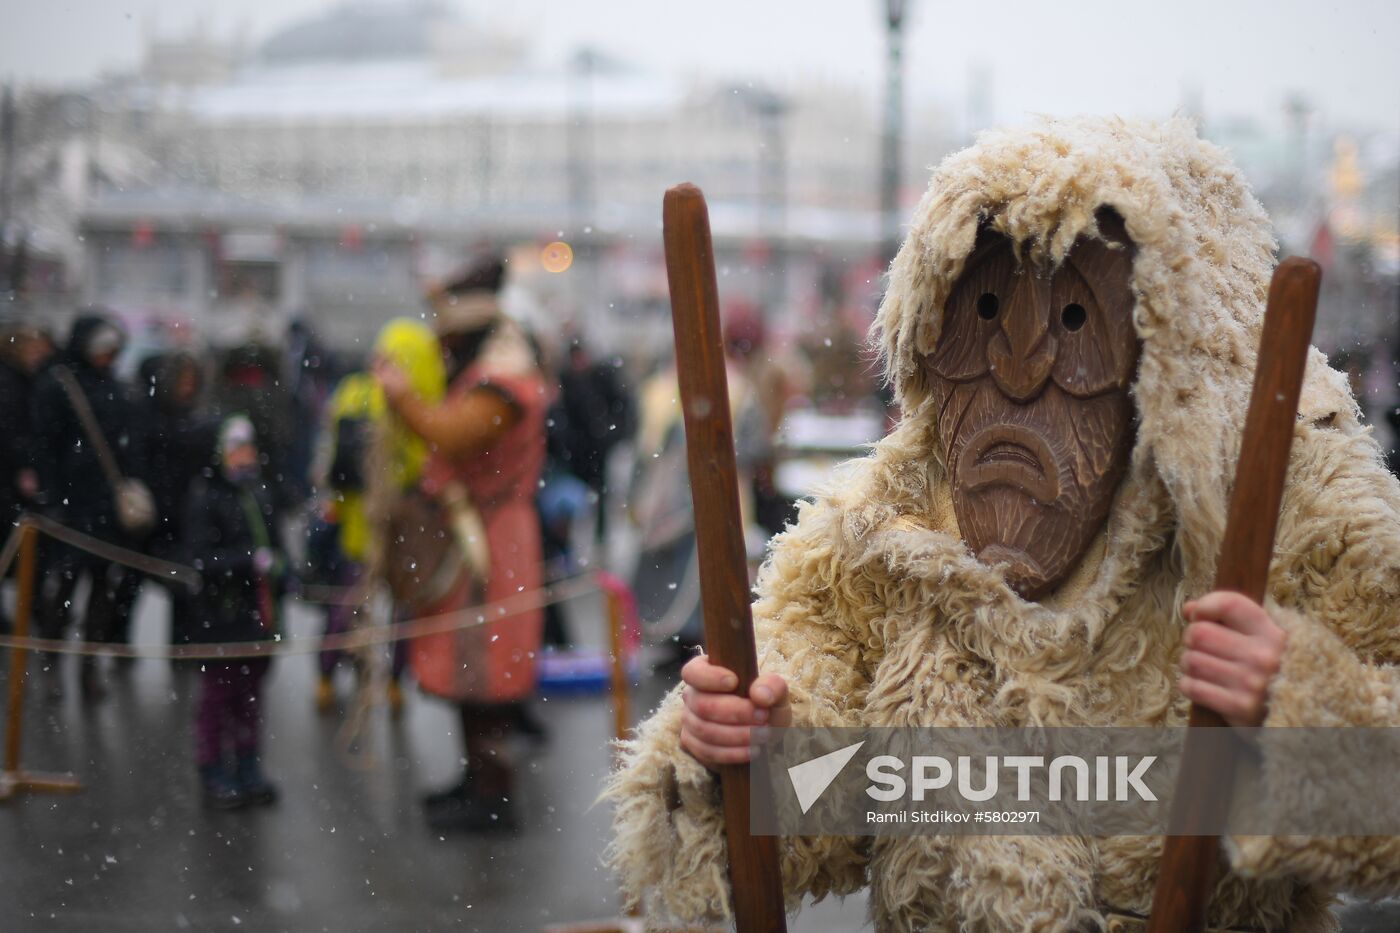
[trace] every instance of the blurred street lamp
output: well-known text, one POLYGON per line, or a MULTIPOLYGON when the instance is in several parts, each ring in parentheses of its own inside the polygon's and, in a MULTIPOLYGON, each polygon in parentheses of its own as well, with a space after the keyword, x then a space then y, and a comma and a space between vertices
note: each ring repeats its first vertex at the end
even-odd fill
POLYGON ((764 303, 769 314, 780 314, 785 299, 786 247, 784 240, 787 206, 787 172, 785 118, 791 108, 790 102, 780 94, 762 89, 751 92, 751 101, 759 121, 762 152, 760 163, 760 231, 767 243, 769 259, 768 275, 764 290, 764 303))
POLYGON ((566 139, 570 216, 574 238, 578 239, 583 228, 593 223, 594 194, 593 105, 594 78, 599 66, 599 56, 593 49, 583 48, 576 52, 571 61, 570 74, 570 117, 566 125, 566 139))
POLYGON ((6 245, 12 213, 16 171, 16 136, 17 110, 12 83, 6 83, 3 92, 3 97, 0 101, 0 248, 6 245))
POLYGON ((1289 94, 1284 101, 1284 112, 1288 123, 1293 151, 1291 170, 1293 177, 1291 188, 1294 209, 1300 211, 1306 208, 1310 196, 1309 149, 1308 129, 1315 110, 1303 94, 1295 91, 1289 94))
POLYGON ((578 301, 579 322, 586 333, 595 334, 611 325, 611 321, 605 321, 600 299, 599 254, 594 242, 594 233, 597 227, 595 190, 596 162, 594 131, 595 118, 594 109, 595 78, 604 62, 599 53, 592 48, 581 48, 572 58, 570 70, 570 117, 566 126, 566 150, 570 230, 576 273, 574 294, 578 301))
POLYGON ((882 263, 887 265, 893 258, 899 246, 899 190, 901 179, 901 152, 903 141, 903 32, 909 4, 906 0, 884 0, 887 37, 886 83, 880 169, 881 255, 882 263))

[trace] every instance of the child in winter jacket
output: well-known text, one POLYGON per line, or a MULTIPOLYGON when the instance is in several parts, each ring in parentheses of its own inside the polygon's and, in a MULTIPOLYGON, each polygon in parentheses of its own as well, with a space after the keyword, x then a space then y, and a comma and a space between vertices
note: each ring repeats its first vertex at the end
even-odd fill
MULTIPOLYGON (((259 455, 252 423, 241 414, 227 419, 220 428, 217 467, 208 477, 193 484, 186 521, 189 549, 205 580, 191 628, 193 641, 207 643, 250 642, 273 639, 278 627, 277 603, 285 562, 275 543, 271 497, 260 478, 259 455)), ((275 802, 278 792, 261 772, 259 752, 262 683, 270 664, 269 656, 203 662, 195 725, 195 754, 206 807, 222 809, 275 802)))

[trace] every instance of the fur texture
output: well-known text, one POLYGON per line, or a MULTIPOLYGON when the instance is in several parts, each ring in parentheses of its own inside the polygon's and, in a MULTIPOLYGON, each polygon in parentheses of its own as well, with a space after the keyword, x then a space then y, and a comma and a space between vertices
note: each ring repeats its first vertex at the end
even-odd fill
MULTIPOLYGON (((776 539, 759 579, 754 610, 762 669, 783 674, 792 689, 795 722, 804 725, 1173 725, 1183 723, 1188 706, 1175 687, 1183 601, 1209 590, 1219 548, 1275 246, 1264 213, 1223 151, 1198 139, 1185 120, 1156 124, 1081 118, 988 135, 938 168, 897 260, 873 331, 904 412, 900 425, 776 539), (950 514, 943 452, 916 359, 938 340, 942 306, 983 222, 1004 233, 1033 258, 1058 263, 1080 235, 1096 235, 1095 211, 1116 208, 1138 249, 1133 268, 1134 323, 1144 345, 1135 391, 1138 441, 1108 522, 1073 578, 1040 603, 1026 602, 966 551, 950 514)), ((1400 638, 1400 489, 1385 469, 1342 379, 1311 352, 1271 577, 1271 603, 1292 637, 1271 697, 1270 725, 1400 724, 1400 638)), ((967 837, 783 839, 781 865, 790 903, 868 888, 877 931, 1102 929, 1107 907, 1142 914, 1149 909, 1161 844, 1159 838, 967 837)), ((655 923, 725 920, 728 894, 716 781, 679 748, 679 693, 672 693, 631 742, 604 792, 617 807, 609 861, 655 923)), ((1373 894, 1400 889, 1400 848, 1394 840, 1249 838, 1230 846, 1235 870, 1219 884, 1211 922, 1274 931, 1333 930, 1327 906, 1338 887, 1373 894)))

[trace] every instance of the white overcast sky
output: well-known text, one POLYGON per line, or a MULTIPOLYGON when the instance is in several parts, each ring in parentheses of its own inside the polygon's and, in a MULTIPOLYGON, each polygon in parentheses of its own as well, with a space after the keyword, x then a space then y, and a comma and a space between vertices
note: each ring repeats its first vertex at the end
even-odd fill
MULTIPOLYGON (((1400 131, 1400 0, 998 0, 907 0, 912 10, 907 46, 909 92, 914 103, 938 104, 958 118, 965 112, 970 73, 976 65, 991 68, 995 121, 1016 122, 1029 113, 1111 113, 1163 117, 1182 104, 1188 88, 1198 89, 1207 116, 1248 115, 1275 122, 1287 92, 1299 90, 1320 109, 1327 123, 1400 131)), ((468 16, 530 38, 545 61, 587 43, 652 69, 765 80, 784 86, 804 81, 838 82, 876 93, 882 75, 882 0, 707 0, 701 3, 637 0, 455 0, 468 16)), ((342 0, 0 0, 0 80, 73 82, 136 63, 148 29, 169 37, 190 31, 199 21, 221 36, 244 28, 254 41, 342 0)))

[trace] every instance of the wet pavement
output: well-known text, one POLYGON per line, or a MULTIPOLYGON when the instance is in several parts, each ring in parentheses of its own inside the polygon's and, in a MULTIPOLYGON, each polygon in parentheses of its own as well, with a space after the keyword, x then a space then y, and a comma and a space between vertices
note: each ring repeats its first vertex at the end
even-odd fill
MULTIPOLYGON (((359 741, 347 741, 344 710, 322 718, 313 710, 314 655, 276 660, 266 688, 265 768, 283 794, 272 808, 221 813, 202 810, 192 760, 191 716, 197 677, 192 669, 174 668, 165 660, 145 660, 109 672, 106 700, 89 706, 80 702, 72 660, 61 669, 66 691, 60 700, 46 697, 52 674, 32 674, 28 687, 22 765, 29 770, 73 771, 87 786, 75 796, 26 795, 0 807, 0 932, 240 931, 534 931, 551 924, 616 916, 616 890, 599 856, 607 835, 609 809, 592 805, 608 765, 612 713, 605 697, 552 699, 534 705, 551 736, 542 747, 522 745, 521 828, 515 835, 436 835, 424 824, 418 795, 456 779, 460 752, 452 709, 409 689, 403 719, 393 722, 383 704, 375 708, 359 741)), ((857 930, 863 926, 864 902, 855 898, 804 912, 793 933, 857 930)), ((134 642, 160 642, 166 635, 167 605, 147 588, 139 606, 134 642)), ((602 616, 595 599, 581 599, 569 607, 576 640, 601 644, 602 616)), ((634 692, 634 714, 650 708, 667 684, 649 677, 634 692)), ((291 635, 317 632, 318 616, 301 606, 290 614, 291 635)), ((342 669, 338 683, 343 700, 352 693, 353 673, 342 669)))
MULTIPOLYGON (((608 831, 608 809, 592 805, 608 765, 611 712, 606 696, 540 700, 533 707, 550 732, 545 745, 519 744, 521 829, 513 835, 439 835, 426 828, 418 801, 421 792, 448 784, 458 775, 460 752, 452 709, 409 688, 403 717, 395 722, 379 704, 355 736, 346 726, 355 675, 340 671, 341 707, 324 717, 313 711, 314 654, 278 659, 267 684, 265 751, 267 773, 279 783, 283 799, 272 808, 218 814, 201 809, 192 761, 191 713, 197 678, 194 669, 151 659, 109 670, 106 700, 92 705, 80 702, 72 659, 61 668, 64 696, 49 697, 53 673, 34 673, 28 687, 22 765, 29 770, 72 771, 87 785, 77 796, 27 795, 0 807, 0 933, 181 930, 286 933, 381 931, 536 931, 546 926, 616 916, 617 892, 599 857, 608 831)), ((809 907, 791 926, 792 933, 833 933, 866 929, 864 897, 809 907)), ((1354 904, 1341 911, 1347 933, 1392 933, 1400 928, 1400 902, 1354 904)), ((138 608, 135 642, 158 643, 165 636, 168 609, 159 593, 146 592, 138 608)), ((568 606, 574 638, 582 644, 601 645, 604 637, 601 608, 590 596, 568 606)), ((648 676, 632 691, 633 716, 650 709, 670 682, 667 676, 648 676)), ((294 637, 318 632, 319 617, 297 604, 288 618, 294 637)))

